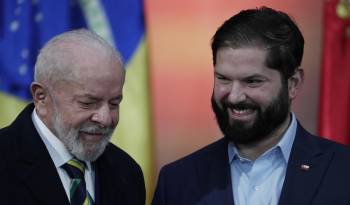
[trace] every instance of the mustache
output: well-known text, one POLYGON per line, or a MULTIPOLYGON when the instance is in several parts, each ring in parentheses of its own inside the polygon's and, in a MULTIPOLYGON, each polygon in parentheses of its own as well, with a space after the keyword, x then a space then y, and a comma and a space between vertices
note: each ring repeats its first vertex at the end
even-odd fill
POLYGON ((223 103, 223 107, 226 108, 231 108, 241 110, 248 109, 257 110, 261 108, 255 103, 249 102, 241 102, 233 104, 225 100, 223 103))
POLYGON ((114 130, 114 128, 110 127, 101 127, 100 125, 96 124, 89 124, 91 123, 83 125, 79 131, 93 134, 99 134, 106 135, 111 134, 114 130))

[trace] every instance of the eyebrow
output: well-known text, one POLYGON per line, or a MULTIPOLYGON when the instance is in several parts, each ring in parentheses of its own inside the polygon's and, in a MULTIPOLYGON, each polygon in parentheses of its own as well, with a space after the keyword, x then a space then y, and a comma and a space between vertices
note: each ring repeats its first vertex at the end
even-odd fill
POLYGON ((268 79, 268 76, 263 75, 259 74, 252 74, 254 75, 250 75, 244 78, 263 78, 268 79))
MULTIPOLYGON (((264 75, 255 73, 255 74, 250 75, 243 77, 244 79, 247 78, 262 78, 269 79, 269 76, 264 75)), ((224 74, 220 73, 216 71, 214 71, 214 75, 217 76, 227 76, 224 74)))
MULTIPOLYGON (((81 95, 77 95, 75 98, 87 98, 98 101, 99 100, 103 99, 102 98, 96 97, 89 94, 85 94, 81 95)), ((112 100, 122 100, 123 96, 122 94, 120 95, 119 95, 111 99, 112 100)))

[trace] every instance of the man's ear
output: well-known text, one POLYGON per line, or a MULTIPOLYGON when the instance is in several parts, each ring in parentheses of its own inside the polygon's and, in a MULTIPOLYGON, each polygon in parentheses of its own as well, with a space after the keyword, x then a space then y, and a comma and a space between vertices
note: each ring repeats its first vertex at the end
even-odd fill
POLYGON ((298 68, 293 76, 291 76, 288 80, 288 89, 289 97, 291 100, 295 99, 301 88, 303 84, 304 78, 304 73, 303 69, 299 68, 298 68))
POLYGON ((40 116, 44 116, 47 114, 47 110, 48 102, 50 97, 47 92, 47 88, 46 90, 43 85, 37 82, 33 82, 31 85, 31 91, 33 99, 37 112, 38 115, 40 116))

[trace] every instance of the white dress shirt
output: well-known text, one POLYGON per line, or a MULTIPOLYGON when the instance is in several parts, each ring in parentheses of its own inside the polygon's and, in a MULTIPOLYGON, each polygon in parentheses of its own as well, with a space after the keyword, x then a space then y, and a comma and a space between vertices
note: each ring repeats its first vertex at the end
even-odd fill
MULTIPOLYGON (((61 181, 63 185, 68 198, 70 201, 70 189, 71 179, 64 169, 60 167, 74 157, 69 153, 69 152, 64 145, 47 127, 42 121, 37 114, 35 108, 32 114, 32 120, 36 129, 44 143, 50 155, 50 156, 54 163, 61 181)), ((85 171, 85 177, 86 187, 92 199, 95 200, 94 189, 95 176, 95 172, 92 167, 90 162, 85 161, 87 167, 85 171)))

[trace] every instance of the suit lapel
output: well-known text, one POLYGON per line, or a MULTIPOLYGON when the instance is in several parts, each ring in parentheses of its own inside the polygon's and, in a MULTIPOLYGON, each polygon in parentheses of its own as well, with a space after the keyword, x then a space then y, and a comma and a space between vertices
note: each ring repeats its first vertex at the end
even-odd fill
POLYGON ((126 204, 125 196, 126 196, 123 192, 123 188, 128 185, 121 179, 117 169, 113 168, 105 157, 108 147, 107 145, 105 152, 94 162, 95 172, 95 205, 121 204, 126 204))
POLYGON ((99 205, 103 204, 101 202, 101 193, 100 182, 99 178, 101 178, 102 177, 99 170, 96 165, 96 162, 94 162, 93 165, 95 172, 95 184, 94 188, 95 194, 95 199, 94 203, 95 205, 99 205))
POLYGON ((200 190, 200 199, 198 204, 204 204, 211 205, 209 204, 232 205, 233 203, 233 195, 231 182, 230 171, 228 156, 227 148, 228 144, 225 139, 221 139, 206 153, 205 162, 198 160, 197 166, 197 172, 199 177, 198 181, 200 190))
POLYGON ((306 205, 310 203, 319 185, 322 180, 323 175, 326 170, 333 155, 333 153, 324 153, 320 148, 317 143, 316 139, 312 136, 298 124, 297 132, 288 164, 287 171, 279 202, 280 205, 292 205, 296 204, 301 205, 306 205), (305 166, 302 169, 302 165, 307 165, 309 168, 305 166))
POLYGON ((34 109, 34 105, 30 104, 15 121, 14 128, 19 130, 19 134, 17 138, 18 153, 16 153, 17 159, 15 163, 17 175, 33 194, 34 197, 42 204, 48 204, 59 205, 70 204, 61 181, 53 162, 46 148, 34 126, 31 119, 31 113, 34 109))
MULTIPOLYGON (((49 166, 42 164, 38 164, 26 165, 24 164, 20 165, 23 172, 24 173, 20 176, 25 184, 26 184, 33 194, 36 199, 42 204, 46 204, 59 205, 69 204, 69 201, 65 192, 61 181, 54 166, 49 166)), ((46 161, 41 161, 44 163, 46 161)))

